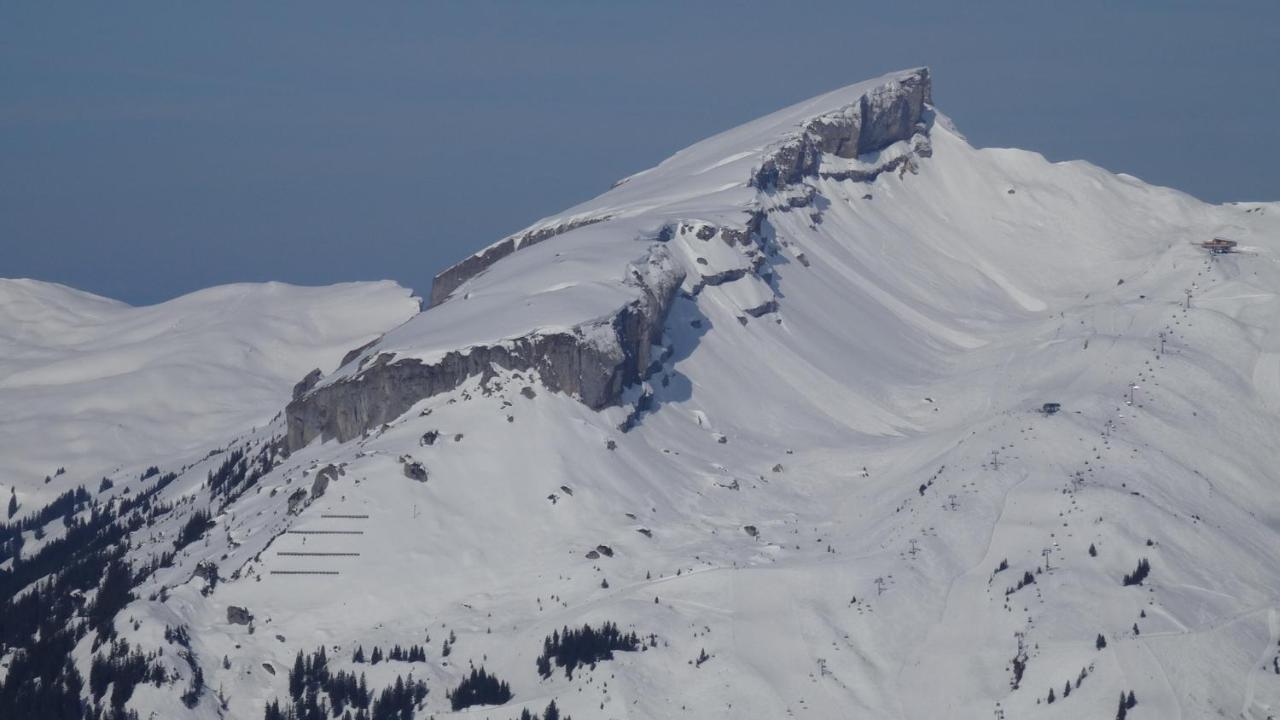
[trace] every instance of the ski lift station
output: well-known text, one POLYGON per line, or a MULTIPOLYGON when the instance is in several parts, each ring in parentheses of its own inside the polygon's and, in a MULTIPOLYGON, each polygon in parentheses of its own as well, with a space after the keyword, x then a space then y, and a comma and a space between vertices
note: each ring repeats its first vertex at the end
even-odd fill
POLYGON ((1216 237, 1211 240, 1202 242, 1201 246, 1213 254, 1226 254, 1234 252, 1234 248, 1239 244, 1235 241, 1220 237, 1216 237))

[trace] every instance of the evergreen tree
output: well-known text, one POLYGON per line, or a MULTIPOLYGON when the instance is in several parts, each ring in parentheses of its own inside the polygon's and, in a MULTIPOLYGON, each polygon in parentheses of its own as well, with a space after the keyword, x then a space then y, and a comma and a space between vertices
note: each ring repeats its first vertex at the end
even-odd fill
POLYGON ((286 720, 286 716, 281 710, 278 700, 274 700, 265 707, 264 720, 286 720))
POLYGON ((328 676, 327 659, 327 653, 322 645, 313 657, 311 673, 312 677, 318 680, 322 680, 328 676))
POLYGON ((1107 647, 1107 642, 1103 634, 1099 633, 1096 638, 1095 645, 1096 649, 1100 650, 1107 647))
POLYGON ((128 565, 120 560, 115 560, 108 565, 99 590, 89 614, 90 622, 97 631, 107 637, 114 636, 113 620, 117 612, 130 602, 132 598, 131 588, 132 578, 128 565))
POLYGON ((306 676, 304 658, 301 649, 297 654, 293 668, 289 675, 289 692, 292 699, 296 702, 301 699, 306 676))
POLYGON ((452 709, 456 711, 475 705, 500 705, 510 701, 512 694, 508 684, 489 674, 482 666, 479 670, 473 668, 469 676, 462 681, 449 695, 452 709))
POLYGON ((176 551, 200 538, 213 524, 210 514, 204 510, 196 510, 191 515, 180 531, 179 535, 174 544, 176 551))
POLYGON ((1150 562, 1145 558, 1140 559, 1134 572, 1123 576, 1123 586, 1141 585, 1150 572, 1150 562))
POLYGON ((16 514, 18 510, 18 505, 16 497, 16 490, 11 490, 11 497, 8 506, 8 517, 13 518, 16 514))
POLYGON ((564 627, 562 631, 555 632, 544 640, 543 653, 537 658, 536 663, 540 676, 550 678, 552 661, 557 666, 565 668, 567 676, 571 678, 574 670, 580 665, 593 665, 599 661, 612 659, 614 651, 634 651, 639 649, 639 639, 634 632, 623 634, 613 622, 606 622, 598 629, 585 624, 579 629, 564 627))

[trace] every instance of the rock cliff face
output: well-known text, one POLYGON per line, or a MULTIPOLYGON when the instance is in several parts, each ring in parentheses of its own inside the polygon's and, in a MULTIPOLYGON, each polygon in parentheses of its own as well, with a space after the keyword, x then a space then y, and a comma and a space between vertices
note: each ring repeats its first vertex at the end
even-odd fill
POLYGON ((812 119, 793 137, 783 142, 759 168, 752 179, 753 186, 763 189, 783 187, 820 174, 820 166, 824 154, 852 160, 880 151, 897 142, 911 140, 918 134, 924 137, 927 108, 931 103, 931 83, 928 69, 922 68, 903 79, 883 85, 864 94, 854 103, 838 110, 812 119))
POLYGON ((540 228, 509 237, 494 244, 437 274, 433 280, 430 298, 430 306, 435 306, 446 300, 456 288, 494 263, 516 251, 578 228, 608 220, 609 215, 576 220, 553 226, 540 228))
POLYGON ((289 448, 294 451, 317 437, 347 441, 368 429, 398 417, 420 400, 456 388, 469 378, 489 374, 493 367, 536 372, 547 388, 574 396, 595 410, 618 403, 624 388, 648 377, 652 346, 660 340, 669 307, 686 274, 662 244, 654 244, 644 257, 628 267, 625 283, 636 290, 636 298, 612 314, 561 332, 538 332, 492 345, 471 347, 450 352, 434 364, 414 359, 397 360, 383 353, 352 378, 319 387, 290 403, 286 409, 289 448))

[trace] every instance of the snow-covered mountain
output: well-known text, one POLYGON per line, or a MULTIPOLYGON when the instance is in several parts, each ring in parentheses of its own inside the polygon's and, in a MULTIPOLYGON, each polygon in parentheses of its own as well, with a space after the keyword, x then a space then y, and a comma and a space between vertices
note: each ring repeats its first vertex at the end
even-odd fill
POLYGON ((326 374, 308 376, 279 416, 260 410, 233 440, 171 450, 158 474, 114 473, 111 487, 73 498, 6 534, 0 622, 0 709, 78 716, 70 697, 145 717, 278 717, 320 705, 356 715, 511 719, 548 708, 584 718, 1267 718, 1280 707, 1280 511, 1272 440, 1280 431, 1280 203, 1211 204, 1082 162, 1050 163, 1032 152, 973 148, 931 103, 929 72, 918 68, 851 85, 703 141, 579 206, 543 220, 439 274, 427 310, 386 332, 376 322, 353 334, 376 339, 326 374), (1238 252, 1213 256, 1198 244, 1218 236, 1238 241, 1238 252))
POLYGON ((0 456, 4 461, 0 491, 16 487, 20 504, 34 509, 76 485, 94 485, 113 471, 135 473, 148 465, 170 463, 230 441, 231 437, 269 421, 289 399, 292 386, 313 368, 332 371, 346 352, 412 317, 420 308, 408 290, 390 282, 345 284, 322 288, 303 288, 276 283, 218 286, 149 307, 135 307, 53 283, 0 278, 0 456))

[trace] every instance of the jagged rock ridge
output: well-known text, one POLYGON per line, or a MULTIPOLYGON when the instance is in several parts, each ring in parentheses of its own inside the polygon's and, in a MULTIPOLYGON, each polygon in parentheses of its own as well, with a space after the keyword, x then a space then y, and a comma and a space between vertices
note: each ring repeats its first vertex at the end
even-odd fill
POLYGON ((655 244, 640 261, 628 267, 625 283, 635 288, 638 296, 615 313, 561 332, 538 332, 503 343, 448 352, 440 361, 428 364, 416 359, 393 361, 389 353, 373 357, 368 367, 347 381, 322 386, 291 402, 286 409, 289 448, 297 449, 318 436, 346 441, 367 429, 396 418, 421 399, 454 389, 471 377, 491 373, 494 367, 535 372, 547 388, 570 394, 594 409, 615 403, 624 387, 644 379, 650 365, 652 344, 659 338, 672 299, 684 278, 684 271, 674 263, 665 246, 655 244))
POLYGON ((430 305, 437 305, 445 300, 459 286, 494 263, 518 250, 535 244, 580 227, 608 220, 608 216, 576 219, 553 227, 545 227, 529 230, 509 237, 494 244, 437 274, 433 279, 430 297, 430 305))
MULTIPOLYGON (((931 101, 931 82, 928 70, 921 68, 908 76, 878 87, 861 96, 857 102, 807 121, 799 133, 781 144, 753 175, 752 184, 760 188, 776 188, 800 182, 803 178, 819 176, 824 154, 853 161, 919 135, 923 141, 917 148, 922 156, 928 156, 927 133, 927 111, 931 101)), ((858 180, 871 180, 879 172, 896 167, 896 163, 886 167, 868 168, 858 180)))

